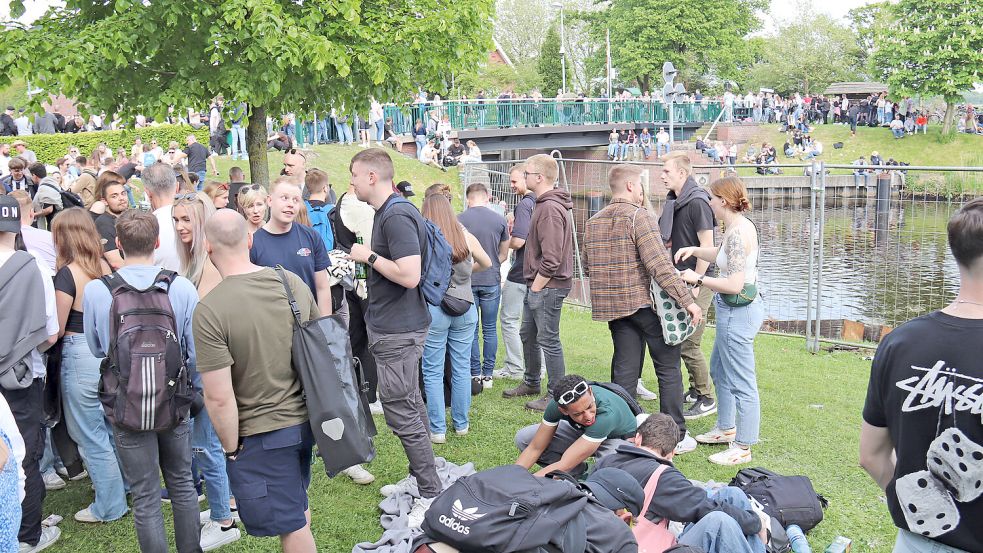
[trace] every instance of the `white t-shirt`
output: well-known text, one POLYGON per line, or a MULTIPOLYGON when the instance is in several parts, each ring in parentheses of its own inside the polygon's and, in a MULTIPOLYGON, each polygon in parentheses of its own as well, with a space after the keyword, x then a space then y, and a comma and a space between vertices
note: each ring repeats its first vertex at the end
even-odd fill
POLYGON ((19 501, 23 501, 25 497, 25 475, 22 464, 26 453, 26 448, 15 419, 4 397, 0 394, 0 428, 8 437, 11 443, 11 454, 14 457, 18 471, 18 484, 19 501))
POLYGON ((51 232, 28 226, 21 226, 21 233, 27 250, 33 255, 43 260, 53 274, 56 270, 56 255, 51 232))
MULTIPOLYGON (((47 335, 58 335, 59 327, 53 280, 54 272, 48 268, 44 259, 30 251, 34 258, 41 275, 45 298, 45 311, 46 323, 45 328, 47 335)), ((31 351, 32 359, 32 371, 35 378, 46 377, 46 366, 43 355, 36 349, 31 351)), ((13 256, 13 251, 0 252, 0 267, 13 256)))
POLYGON ((656 141, 660 144, 669 144, 669 135, 666 131, 661 131, 656 134, 656 141))
POLYGON ((177 238, 173 225, 172 214, 172 205, 167 205, 154 211, 154 214, 158 221, 159 227, 159 245, 154 254, 154 264, 163 268, 177 272, 181 270, 176 244, 177 238))

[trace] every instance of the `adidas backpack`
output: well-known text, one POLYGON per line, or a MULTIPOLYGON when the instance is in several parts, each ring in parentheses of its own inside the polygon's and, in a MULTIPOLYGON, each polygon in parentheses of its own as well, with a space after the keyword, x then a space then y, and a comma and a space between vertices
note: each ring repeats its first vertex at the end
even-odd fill
MULTIPOLYGON (((422 261, 420 286, 427 303, 439 307, 449 287, 452 270, 452 249, 438 226, 424 217, 426 244, 421 244, 422 261)), ((403 197, 394 199, 391 204, 406 203, 416 209, 414 205, 403 197)))
POLYGON ((150 287, 142 290, 134 288, 116 273, 100 278, 113 295, 110 310, 110 345, 108 354, 102 362, 99 395, 107 416, 113 425, 133 431, 161 431, 173 428, 189 417, 194 394, 189 373, 185 366, 175 318, 167 291, 177 274, 163 269, 150 287))
POLYGON ((334 238, 331 221, 330 222, 329 213, 334 208, 334 204, 324 204, 320 206, 313 206, 308 199, 304 201, 306 205, 311 227, 320 235, 324 243, 326 252, 334 249, 334 238))

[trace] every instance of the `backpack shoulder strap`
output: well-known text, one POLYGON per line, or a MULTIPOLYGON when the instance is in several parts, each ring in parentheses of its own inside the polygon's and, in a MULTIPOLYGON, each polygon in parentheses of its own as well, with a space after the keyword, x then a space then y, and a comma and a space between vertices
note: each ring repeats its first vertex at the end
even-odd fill
POLYGON ((152 286, 155 286, 159 284, 165 284, 165 291, 169 291, 169 289, 175 278, 178 276, 176 272, 170 270, 162 269, 155 278, 154 282, 152 286))
POLYGON ((0 269, 0 285, 4 284, 26 266, 35 261, 35 258, 27 252, 17 250, 0 269))
POLYGON ((123 291, 128 290, 135 290, 131 285, 116 272, 111 273, 113 274, 101 276, 100 279, 109 290, 113 298, 123 291))

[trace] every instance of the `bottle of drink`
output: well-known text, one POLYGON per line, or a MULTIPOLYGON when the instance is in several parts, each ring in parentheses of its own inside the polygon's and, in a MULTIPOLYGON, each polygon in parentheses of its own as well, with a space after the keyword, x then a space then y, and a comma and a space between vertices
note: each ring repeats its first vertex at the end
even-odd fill
POLYGON ((843 536, 837 536, 826 549, 824 553, 850 553, 851 550, 852 540, 843 536))
MULTIPOLYGON (((367 268, 365 263, 357 262, 355 272, 355 279, 367 279, 367 268)), ((356 243, 363 244, 363 238, 360 236, 356 236, 356 243)))
POLYGON ((799 526, 793 524, 786 528, 786 533, 788 537, 791 548, 794 553, 811 553, 811 549, 803 532, 799 526))

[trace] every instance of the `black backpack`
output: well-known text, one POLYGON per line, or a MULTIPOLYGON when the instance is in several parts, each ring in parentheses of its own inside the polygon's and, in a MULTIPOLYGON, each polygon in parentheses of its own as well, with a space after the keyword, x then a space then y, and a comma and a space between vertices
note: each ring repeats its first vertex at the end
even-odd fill
POLYGON ((621 386, 615 383, 607 382, 601 382, 589 381, 588 385, 598 386, 618 395, 627 403, 633 415, 637 416, 645 412, 643 407, 638 403, 636 399, 621 386))
POLYGON ((75 207, 85 207, 84 201, 82 199, 79 195, 69 190, 59 188, 48 182, 43 182, 40 186, 47 186, 56 190, 60 193, 63 206, 63 209, 67 209, 75 207))
POLYGON ((584 553, 587 543, 584 509, 590 500, 586 493, 569 481, 535 477, 524 468, 517 465, 505 465, 480 472, 459 479, 436 498, 426 514, 422 527, 427 538, 455 547, 463 553, 475 552, 494 553, 537 552, 560 553, 584 553))
POLYGON ((747 468, 739 471, 729 484, 741 489, 748 495, 762 504, 766 513, 778 520, 784 528, 794 524, 799 526, 803 532, 808 532, 822 521, 824 516, 824 509, 828 507, 828 501, 822 496, 816 493, 809 478, 805 476, 784 476, 762 468, 747 468))

